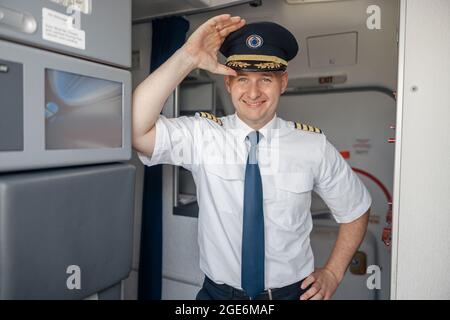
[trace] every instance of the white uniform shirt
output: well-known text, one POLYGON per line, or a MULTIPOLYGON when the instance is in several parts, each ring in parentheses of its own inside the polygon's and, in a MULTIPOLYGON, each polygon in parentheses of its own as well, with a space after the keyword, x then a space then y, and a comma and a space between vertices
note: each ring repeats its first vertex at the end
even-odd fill
MULTIPOLYGON (((312 189, 321 196, 328 206, 337 222, 342 223, 351 222, 367 211, 371 203, 371 198, 366 188, 347 163, 323 134, 296 129, 295 124, 275 116, 265 127, 259 130, 262 136, 258 145, 258 162, 262 177, 265 232, 265 289, 282 287, 303 279, 314 271, 314 261, 309 238, 312 227, 312 219, 310 211, 312 189)), ((169 164, 181 165, 191 171, 197 188, 197 199, 199 207, 198 238, 200 253, 200 268, 209 278, 218 283, 225 283, 236 288, 241 288, 241 252, 245 166, 250 145, 246 137, 253 130, 235 115, 219 118, 224 126, 198 115, 194 117, 165 118, 161 115, 156 124, 156 141, 152 158, 139 154, 144 165, 169 164)))

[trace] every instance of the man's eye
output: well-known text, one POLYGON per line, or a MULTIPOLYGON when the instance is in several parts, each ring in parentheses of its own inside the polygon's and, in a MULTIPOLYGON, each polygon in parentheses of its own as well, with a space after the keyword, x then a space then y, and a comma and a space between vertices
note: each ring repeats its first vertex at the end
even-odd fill
POLYGON ((248 79, 241 77, 243 78, 238 78, 238 80, 236 81, 240 82, 244 82, 248 79))
POLYGON ((271 78, 263 78, 263 82, 269 83, 273 81, 272 80, 271 78))

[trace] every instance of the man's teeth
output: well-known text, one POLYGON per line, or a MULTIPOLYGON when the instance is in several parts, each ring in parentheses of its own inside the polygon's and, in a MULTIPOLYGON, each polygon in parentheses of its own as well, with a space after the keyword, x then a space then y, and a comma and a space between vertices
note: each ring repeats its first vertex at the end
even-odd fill
POLYGON ((246 104, 254 106, 259 105, 263 103, 262 101, 256 102, 252 102, 244 101, 246 104))

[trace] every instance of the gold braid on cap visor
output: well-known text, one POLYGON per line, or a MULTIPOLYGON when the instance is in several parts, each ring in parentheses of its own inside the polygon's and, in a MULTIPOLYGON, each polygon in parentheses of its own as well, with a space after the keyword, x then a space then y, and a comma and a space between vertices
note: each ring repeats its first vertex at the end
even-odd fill
POLYGON ((231 67, 246 68, 253 65, 255 67, 262 70, 267 69, 267 70, 274 69, 278 69, 282 67, 287 67, 288 62, 280 58, 275 56, 259 55, 233 55, 228 57, 226 61, 226 65, 231 67), (253 62, 256 61, 260 63, 248 63, 251 61, 253 62), (248 60, 249 62, 244 62, 248 60))

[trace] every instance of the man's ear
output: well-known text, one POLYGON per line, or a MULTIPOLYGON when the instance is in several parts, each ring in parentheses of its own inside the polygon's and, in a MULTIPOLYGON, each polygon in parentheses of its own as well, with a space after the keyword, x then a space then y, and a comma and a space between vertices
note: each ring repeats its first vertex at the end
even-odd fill
POLYGON ((231 76, 224 76, 224 80, 225 86, 229 94, 230 93, 231 93, 230 83, 231 81, 231 76))
POLYGON ((281 74, 281 94, 283 94, 286 90, 288 83, 288 72, 286 71, 281 74))

